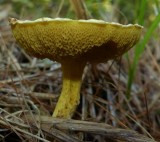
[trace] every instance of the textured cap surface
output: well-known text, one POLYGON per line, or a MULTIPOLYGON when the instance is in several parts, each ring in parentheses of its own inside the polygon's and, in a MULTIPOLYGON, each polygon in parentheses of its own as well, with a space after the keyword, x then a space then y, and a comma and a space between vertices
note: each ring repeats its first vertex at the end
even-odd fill
POLYGON ((13 33, 13 34, 17 41, 29 54, 39 58, 48 58, 60 62, 64 62, 70 60, 81 60, 93 62, 101 62, 121 56, 124 53, 137 43, 141 35, 142 27, 136 24, 134 25, 124 25, 113 23, 108 23, 101 20, 93 20, 95 19, 87 20, 74 20, 62 18, 50 19, 52 18, 44 18, 38 19, 34 21, 23 21, 12 18, 9 20, 13 33))

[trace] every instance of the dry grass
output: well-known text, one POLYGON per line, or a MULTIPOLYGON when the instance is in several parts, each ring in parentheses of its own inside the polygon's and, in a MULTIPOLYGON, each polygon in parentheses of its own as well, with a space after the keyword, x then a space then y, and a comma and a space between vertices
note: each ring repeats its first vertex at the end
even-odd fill
MULTIPOLYGON (((0 102, 0 141, 13 141, 17 142, 24 141, 42 141, 46 142, 53 141, 60 141, 65 142, 69 141, 74 142, 90 141, 101 142, 105 141, 114 142, 126 141, 131 142, 145 142, 160 141, 160 84, 159 80, 160 76, 160 54, 159 41, 152 40, 147 46, 152 46, 152 48, 147 47, 138 65, 135 80, 132 86, 131 97, 129 100, 125 97, 128 76, 127 72, 130 65, 126 58, 123 57, 119 60, 102 64, 94 65, 87 65, 84 71, 82 88, 81 89, 81 103, 77 109, 76 113, 73 118, 75 120, 66 120, 54 119, 50 117, 58 99, 58 94, 60 94, 62 81, 61 80, 61 69, 59 64, 48 60, 43 60, 35 59, 27 55, 23 50, 19 48, 12 36, 10 28, 8 24, 8 13, 0 19, 0 102)), ((128 56, 132 57, 133 54, 131 50, 128 56)), ((2 10, 7 13, 8 12, 6 8, 2 10)))

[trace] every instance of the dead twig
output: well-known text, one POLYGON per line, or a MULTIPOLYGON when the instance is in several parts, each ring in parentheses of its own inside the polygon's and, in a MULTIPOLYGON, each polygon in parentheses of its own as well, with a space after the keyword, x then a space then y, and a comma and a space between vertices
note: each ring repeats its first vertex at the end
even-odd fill
MULTIPOLYGON (((118 128, 114 128, 111 126, 103 123, 91 122, 76 120, 67 120, 55 118, 44 116, 35 116, 35 119, 38 121, 40 121, 42 128, 44 124, 46 128, 46 125, 56 128, 61 129, 59 130, 75 131, 89 133, 100 135, 101 135, 114 140, 119 140, 129 142, 154 142, 154 140, 143 135, 137 133, 137 132, 130 130, 122 129, 118 128)), ((31 118, 30 121, 32 121, 31 118)), ((28 116, 27 118, 29 118, 28 116)))

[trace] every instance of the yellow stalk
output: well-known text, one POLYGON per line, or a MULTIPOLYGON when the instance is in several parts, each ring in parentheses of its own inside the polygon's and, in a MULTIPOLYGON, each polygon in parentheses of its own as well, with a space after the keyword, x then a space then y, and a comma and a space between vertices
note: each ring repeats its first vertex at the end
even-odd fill
POLYGON ((68 63, 64 63, 62 64, 63 78, 63 85, 61 94, 55 109, 53 115, 51 116, 56 117, 69 119, 71 118, 73 114, 76 109, 77 105, 79 104, 80 96, 81 81, 83 70, 85 65, 84 63, 74 62, 70 62, 68 63))

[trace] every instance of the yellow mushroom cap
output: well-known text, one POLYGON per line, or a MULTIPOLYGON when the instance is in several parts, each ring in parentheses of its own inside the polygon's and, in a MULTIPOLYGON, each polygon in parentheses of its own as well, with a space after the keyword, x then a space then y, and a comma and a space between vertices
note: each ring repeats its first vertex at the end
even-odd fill
POLYGON ((25 20, 25 21, 18 20, 14 18, 10 18, 9 20, 12 30, 13 34, 17 41, 29 54, 39 58, 48 58, 59 62, 63 62, 73 60, 96 62, 101 62, 106 61, 110 59, 113 59, 120 56, 127 51, 136 44, 139 39, 141 35, 142 29, 143 27, 136 24, 123 25, 116 23, 110 23, 100 20, 91 19, 89 20, 74 20, 63 18, 57 18, 53 19, 49 18, 41 18, 34 21, 25 20))

